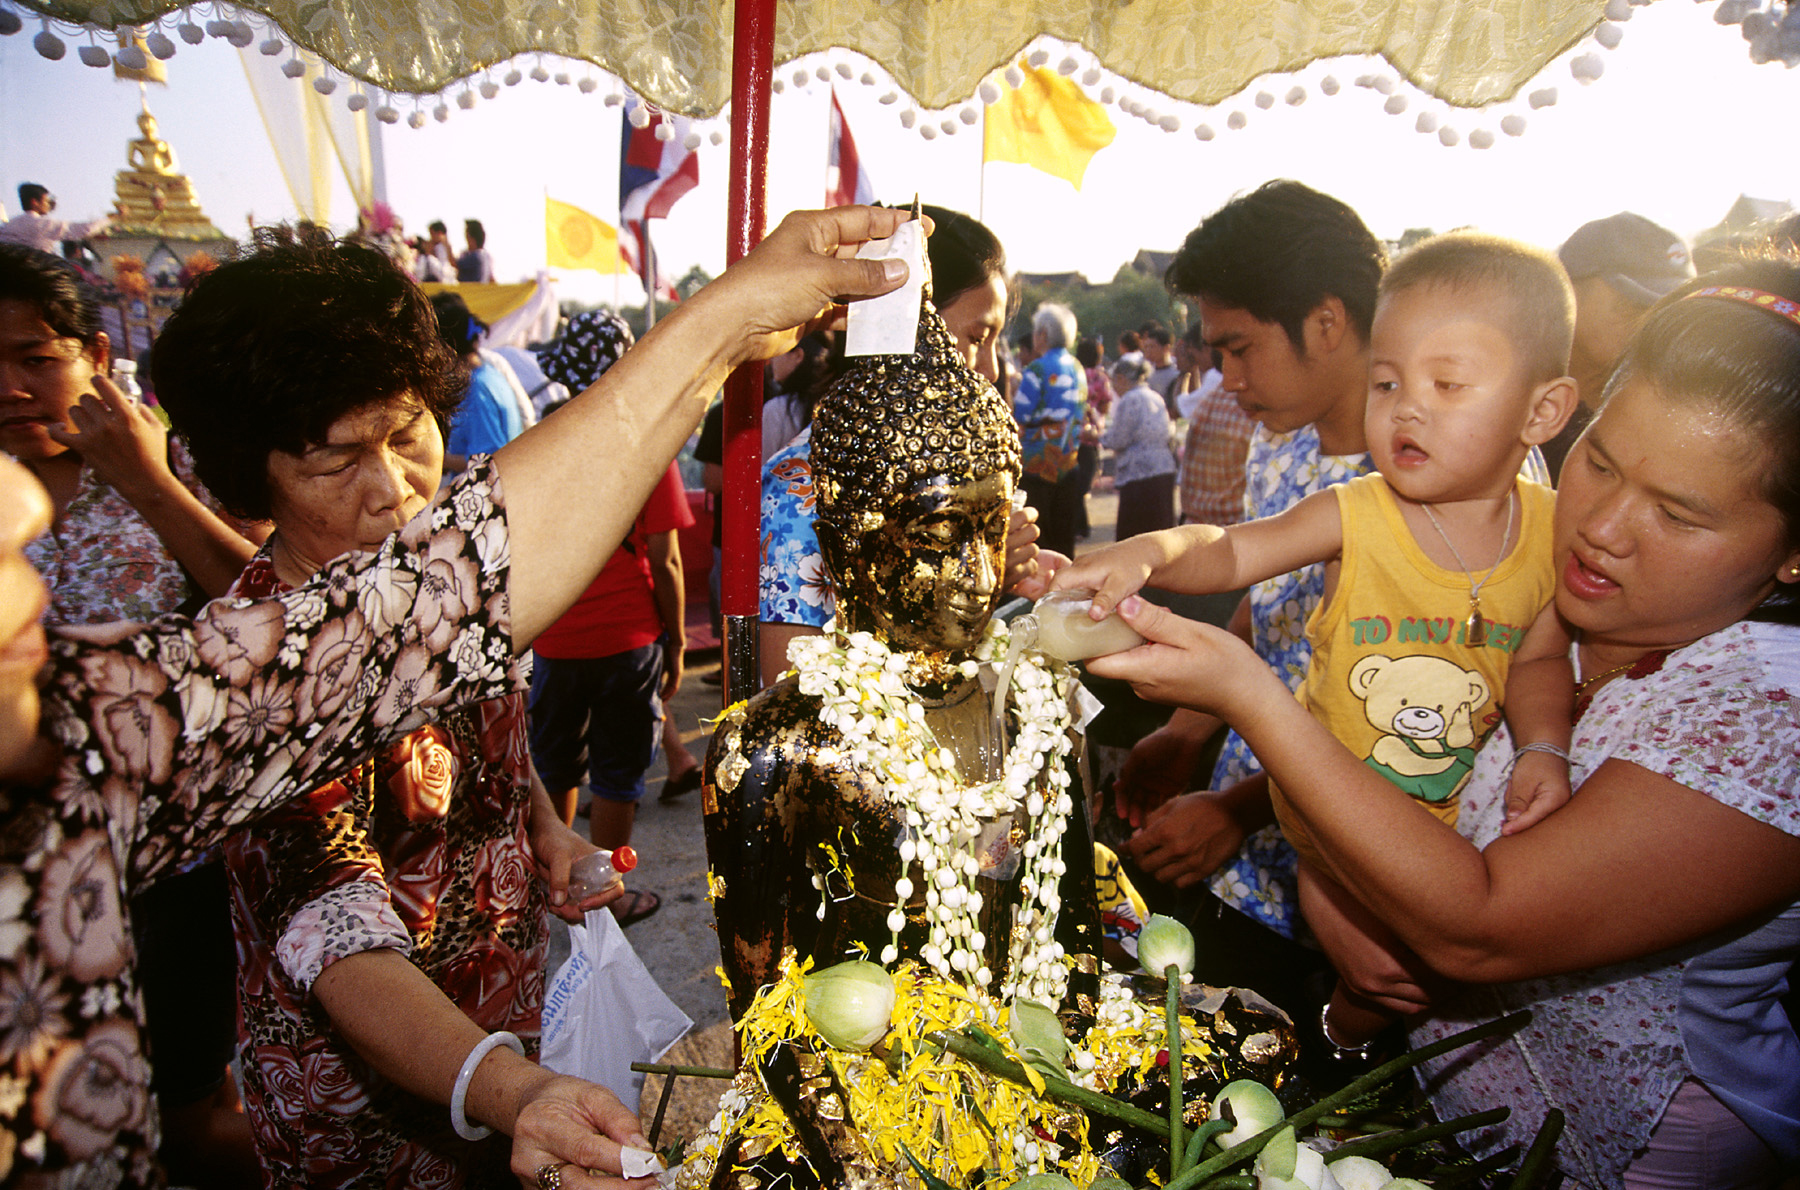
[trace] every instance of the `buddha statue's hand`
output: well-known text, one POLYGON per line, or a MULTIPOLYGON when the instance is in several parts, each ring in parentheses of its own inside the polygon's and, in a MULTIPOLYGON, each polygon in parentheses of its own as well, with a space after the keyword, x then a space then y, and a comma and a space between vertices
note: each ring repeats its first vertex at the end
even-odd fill
POLYGON ((906 280, 908 269, 900 259, 858 260, 853 256, 863 242, 888 237, 909 217, 906 212, 875 207, 847 206, 827 210, 792 212, 753 250, 693 297, 687 305, 699 304, 722 325, 742 327, 742 337, 732 363, 738 364, 770 358, 790 350, 809 326, 831 316, 845 302, 878 296, 899 287, 906 280))
POLYGON ((1034 590, 1041 587, 1039 557, 1043 553, 1036 544, 1041 533, 1036 523, 1038 514, 1036 508, 1013 508, 1010 516, 1006 541, 1006 571, 1004 587, 1010 593, 1027 594, 1021 587, 1026 584, 1035 584, 1034 590))

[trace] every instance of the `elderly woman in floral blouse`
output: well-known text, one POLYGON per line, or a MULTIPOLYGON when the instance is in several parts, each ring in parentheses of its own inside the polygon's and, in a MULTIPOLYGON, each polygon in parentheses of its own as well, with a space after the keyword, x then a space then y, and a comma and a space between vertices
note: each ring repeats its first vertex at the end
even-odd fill
MULTIPOLYGON (((508 1153, 498 1138, 460 1137, 436 1105, 394 1082, 396 1056, 357 1043, 390 1028, 389 1005, 404 997, 416 1003, 406 1043, 465 1052, 482 1031, 507 1030, 534 1046, 539 1030, 548 939, 539 874, 563 887, 570 862, 595 848, 568 830, 531 769, 525 696, 517 692, 439 717, 225 842, 239 964, 240 1042, 245 1101, 266 1186, 346 1187, 377 1173, 388 1187, 481 1185, 504 1176, 508 1153)), ((240 516, 273 520, 274 532, 229 593, 253 599, 292 591, 340 554, 375 549, 427 505, 443 475, 446 427, 462 393, 463 367, 440 338, 432 311, 385 255, 318 234, 265 234, 257 252, 221 267, 194 288, 157 340, 158 390, 202 471, 240 516), (218 343, 252 344, 241 357, 215 352, 218 343), (332 351, 306 350, 328 333, 332 351)), ((553 890, 553 910, 572 920, 618 895, 615 889, 574 906, 553 890)))
MULTIPOLYGON (((45 492, 17 465, 0 460, 0 843, 0 1180, 39 1174, 131 1186, 160 1185, 130 946, 119 905, 128 890, 432 717, 517 690, 510 661, 578 596, 611 552, 729 369, 792 346, 794 329, 841 297, 885 293, 905 280, 903 264, 838 258, 864 239, 891 234, 901 215, 862 207, 791 216, 747 258, 668 318, 591 392, 458 479, 444 496, 375 549, 329 561, 305 586, 270 598, 211 605, 191 621, 177 617, 59 636, 49 648, 39 622, 45 591, 20 550, 49 520, 45 492)), ((470 1047, 408 1046, 404 1027, 354 1040, 359 1048, 399 1050, 401 1086, 451 1108, 453 1116, 512 1134, 512 1173, 578 1190, 617 1185, 622 1145, 643 1144, 635 1117, 603 1088, 543 1071, 514 1051, 517 1038, 474 1028, 470 1047)), ((420 1017, 420 997, 407 990, 387 1004, 389 1023, 420 1017)), ((253 344, 217 343, 218 353, 243 358, 253 344)))

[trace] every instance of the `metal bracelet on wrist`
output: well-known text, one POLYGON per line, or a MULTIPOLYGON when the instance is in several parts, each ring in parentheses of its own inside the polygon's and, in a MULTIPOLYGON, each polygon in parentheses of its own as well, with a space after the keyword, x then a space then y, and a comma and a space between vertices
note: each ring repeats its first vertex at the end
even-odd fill
POLYGON ((1320 1028, 1323 1039, 1330 1048, 1332 1059, 1342 1061, 1367 1059, 1373 1044, 1373 1039, 1356 1046, 1345 1046, 1339 1043, 1333 1038, 1328 1020, 1330 1005, 1328 1001, 1320 1007, 1320 1028))

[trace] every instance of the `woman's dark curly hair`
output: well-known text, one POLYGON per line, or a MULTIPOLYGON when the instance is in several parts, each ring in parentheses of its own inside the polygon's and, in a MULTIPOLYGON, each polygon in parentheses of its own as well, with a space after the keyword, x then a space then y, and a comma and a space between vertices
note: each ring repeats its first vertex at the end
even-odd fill
POLYGON ((384 254, 357 242, 338 240, 319 227, 258 228, 248 250, 199 279, 164 326, 155 343, 151 368, 158 398, 191 451, 199 477, 233 515, 260 520, 271 516, 267 460, 274 450, 296 455, 323 442, 331 426, 345 414, 370 406, 410 397, 432 413, 443 430, 467 388, 467 370, 442 342, 436 314, 422 290, 384 254))

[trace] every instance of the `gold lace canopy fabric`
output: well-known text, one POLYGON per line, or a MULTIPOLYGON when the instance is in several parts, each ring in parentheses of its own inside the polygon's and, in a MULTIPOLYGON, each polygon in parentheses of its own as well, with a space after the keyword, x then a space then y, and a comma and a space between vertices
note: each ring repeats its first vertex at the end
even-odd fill
MULTIPOLYGON (((1603 17, 1601 0, 1119 0, 778 0, 773 51, 777 64, 833 46, 853 49, 877 61, 920 105, 937 109, 969 98, 985 74, 1009 62, 1039 33, 1086 46, 1114 73, 1175 98, 1207 105, 1224 100, 1264 73, 1295 70, 1320 57, 1379 53, 1413 84, 1453 105, 1476 106, 1508 98, 1553 57, 1585 36, 1603 17)), ((694 116, 715 115, 730 95, 733 0, 259 0, 243 7, 267 15, 295 41, 348 74, 393 92, 430 94, 521 52, 541 51, 586 60, 619 76, 637 93, 667 110, 694 116)), ((107 29, 147 22, 185 7, 171 0, 20 0, 23 6, 57 19, 107 29)))

